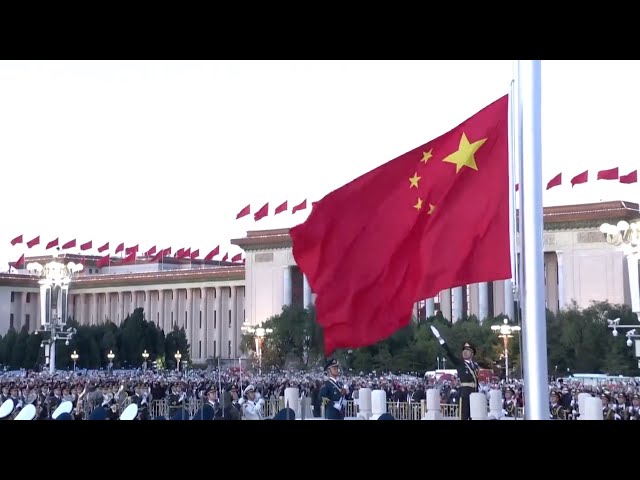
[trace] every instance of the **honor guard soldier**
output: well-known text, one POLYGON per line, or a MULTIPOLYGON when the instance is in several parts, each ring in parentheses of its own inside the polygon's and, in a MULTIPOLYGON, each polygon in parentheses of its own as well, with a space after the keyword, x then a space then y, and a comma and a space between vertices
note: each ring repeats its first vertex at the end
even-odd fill
POLYGON ((616 399, 617 403, 615 410, 615 420, 628 420, 629 412, 629 407, 626 395, 622 392, 619 392, 616 399))
POLYGON ((321 388, 319 394, 325 409, 325 419, 343 419, 344 417, 346 390, 339 384, 337 380, 339 372, 339 363, 333 358, 329 358, 325 364, 325 371, 328 377, 324 384, 321 388))
POLYGON ((503 412, 505 416, 511 418, 516 417, 517 411, 517 404, 515 400, 515 392, 511 387, 507 387, 504 393, 505 397, 503 401, 503 412))
POLYGON ((628 419, 631 420, 640 420, 640 395, 636 394, 635 393, 632 400, 632 404, 629 411, 629 415, 628 419))
POLYGON ((479 370, 479 365, 473 360, 476 350, 474 345, 468 341, 463 344, 462 351, 462 360, 454 354, 441 336, 436 328, 431 326, 432 331, 445 351, 452 364, 457 368, 460 385, 459 410, 461 420, 471 420, 470 411, 470 397, 471 393, 478 392, 479 384, 478 374, 479 370))
POLYGON ((606 394, 601 394, 601 398, 603 409, 603 420, 615 420, 615 411, 610 407, 611 399, 610 395, 606 394))
POLYGON ((556 391, 552 391, 550 394, 550 419, 557 420, 566 420, 566 413, 561 404, 560 405, 561 394, 556 391))

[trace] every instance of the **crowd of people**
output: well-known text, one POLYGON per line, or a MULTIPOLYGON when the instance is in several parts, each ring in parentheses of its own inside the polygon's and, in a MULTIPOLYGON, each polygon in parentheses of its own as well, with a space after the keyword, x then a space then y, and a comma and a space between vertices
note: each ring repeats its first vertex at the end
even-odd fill
MULTIPOLYGON (((265 402, 278 402, 287 387, 298 387, 300 397, 305 398, 314 417, 320 417, 323 403, 323 388, 326 372, 272 372, 261 376, 237 369, 227 369, 219 373, 215 370, 194 370, 186 372, 143 370, 59 372, 53 376, 46 372, 21 371, 0 373, 0 411, 5 411, 4 420, 15 418, 27 404, 36 408, 35 420, 54 419, 56 410, 63 402, 71 402, 72 407, 64 419, 76 420, 99 419, 118 420, 126 407, 134 402, 137 406, 136 420, 167 419, 210 419, 203 413, 204 405, 209 405, 214 419, 239 420, 258 420, 267 418, 265 402), (10 399, 13 404, 8 414, 1 406, 10 399)), ((579 419, 578 393, 584 392, 602 398, 603 416, 605 420, 640 420, 640 386, 634 382, 612 382, 595 386, 560 379, 550 383, 550 419, 579 419)), ((353 402, 357 411, 359 388, 384 389, 390 403, 419 403, 426 398, 426 390, 439 387, 442 405, 458 405, 460 382, 456 378, 439 381, 433 376, 361 373, 354 375, 340 375, 340 382, 345 402, 353 402)), ((488 396, 491 389, 500 388, 503 393, 503 415, 518 416, 523 406, 523 388, 521 382, 515 381, 507 385, 500 383, 481 383, 479 390, 488 396)))

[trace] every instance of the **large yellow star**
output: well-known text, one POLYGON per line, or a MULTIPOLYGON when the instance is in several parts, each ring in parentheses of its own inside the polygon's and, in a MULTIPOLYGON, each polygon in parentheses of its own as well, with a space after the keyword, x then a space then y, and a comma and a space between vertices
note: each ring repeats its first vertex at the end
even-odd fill
POLYGON ((428 160, 432 157, 432 153, 433 149, 432 149, 427 152, 423 152, 423 157, 420 161, 426 164, 428 160))
POLYGON ((422 199, 418 197, 416 205, 414 205, 414 209, 415 207, 417 211, 420 211, 422 208, 423 201, 422 199))
POLYGON ((483 145, 487 138, 479 140, 471 144, 467 138, 465 133, 463 133, 460 141, 458 150, 444 158, 442 161, 456 164, 456 174, 465 166, 477 171, 478 170, 474 155, 479 148, 483 145))
POLYGON ((414 187, 417 188, 418 188, 418 181, 422 178, 418 176, 417 177, 417 172, 415 172, 413 177, 409 178, 410 184, 410 188, 414 187))

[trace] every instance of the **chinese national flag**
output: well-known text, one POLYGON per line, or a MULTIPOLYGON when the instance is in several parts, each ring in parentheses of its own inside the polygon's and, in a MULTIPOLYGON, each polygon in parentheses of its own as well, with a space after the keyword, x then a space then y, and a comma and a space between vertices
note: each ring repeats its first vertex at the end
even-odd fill
POLYGON ((548 182, 547 185, 546 190, 548 190, 556 186, 560 186, 562 183, 562 173, 559 173, 548 182))
POLYGON ((572 187, 576 185, 586 183, 588 180, 588 170, 587 170, 575 176, 571 179, 571 183, 572 187))
POLYGON ((228 253, 225 253, 225 254, 221 260, 222 262, 226 262, 228 259, 228 253))
POLYGON ((27 247, 30 248, 39 244, 40 242, 40 238, 41 237, 37 236, 28 242, 27 243, 27 247))
POLYGON ((107 242, 107 243, 97 249, 99 253, 101 253, 109 249, 109 242, 107 242))
POLYGON ((92 242, 91 240, 85 243, 80 245, 80 249, 83 251, 87 250, 92 248, 92 242))
POLYGON ((288 202, 286 201, 285 201, 275 209, 274 215, 287 211, 288 206, 288 202))
POLYGON ((25 257, 23 253, 20 258, 17 261, 13 262, 10 263, 10 266, 17 269, 23 267, 24 267, 25 259, 25 257))
POLYGON ((120 243, 116 248, 115 252, 116 254, 120 252, 124 251, 124 243, 120 243))
POLYGON ((299 204, 293 207, 292 212, 292 214, 294 214, 298 211, 306 209, 307 205, 307 200, 305 199, 299 204))
POLYGON ((625 184, 637 183, 637 170, 635 170, 626 175, 621 175, 619 178, 619 182, 625 184))
POLYGON ((46 250, 51 249, 49 248, 57 247, 59 243, 59 238, 57 238, 47 243, 46 248, 46 250))
POLYGON ((76 246, 76 239, 73 239, 63 244, 61 248, 64 250, 71 248, 75 248, 76 246))
POLYGON ((190 258, 192 260, 196 260, 199 255, 199 249, 197 249, 192 252, 191 251, 190 258))
POLYGON ((619 175, 617 166, 614 168, 606 170, 602 170, 597 173, 597 179, 600 180, 614 180, 618 179, 619 175))
POLYGON ((231 261, 235 263, 235 262, 239 262, 242 258, 242 253, 238 253, 232 257, 231 261))
POLYGON ((110 262, 110 255, 109 254, 102 256, 97 262, 96 267, 101 268, 105 266, 108 266, 110 262))
POLYGON ((260 208, 254 215, 254 221, 258 221, 267 216, 268 216, 269 203, 268 202, 260 208))
POLYGON ((23 243, 23 236, 22 234, 18 236, 11 240, 11 245, 14 246, 17 244, 19 244, 23 243))
POLYGON ((236 219, 239 219, 245 216, 250 214, 250 205, 248 205, 245 207, 237 214, 236 219))
POLYGON ((215 256, 219 255, 220 247, 221 246, 217 246, 210 252, 205 256, 204 260, 207 261, 211 261, 215 256))
POLYGON ((313 292, 317 294, 316 307, 317 320, 324 330, 325 354, 329 355, 337 348, 358 348, 379 342, 410 323, 414 302, 433 297, 442 290, 463 285, 511 278, 509 231, 509 197, 511 190, 508 171, 508 96, 504 96, 445 134, 396 158, 327 195, 315 206, 306 222, 290 230, 295 260, 307 277, 313 292))
POLYGON ((135 263, 136 257, 136 252, 134 251, 128 254, 122 259, 121 264, 128 264, 135 263))

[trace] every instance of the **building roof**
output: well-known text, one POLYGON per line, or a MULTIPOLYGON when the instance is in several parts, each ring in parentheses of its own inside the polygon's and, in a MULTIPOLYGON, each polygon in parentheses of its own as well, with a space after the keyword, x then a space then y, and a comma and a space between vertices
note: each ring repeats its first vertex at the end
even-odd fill
MULTIPOLYGON (((213 281, 231 281, 244 280, 245 276, 244 266, 236 265, 202 269, 184 270, 169 270, 157 272, 136 272, 112 274, 82 275, 74 278, 70 286, 70 290, 85 288, 91 288, 165 284, 170 283, 174 284, 213 281)), ((39 277, 33 275, 0 273, 0 286, 32 287, 37 289, 39 277)))

